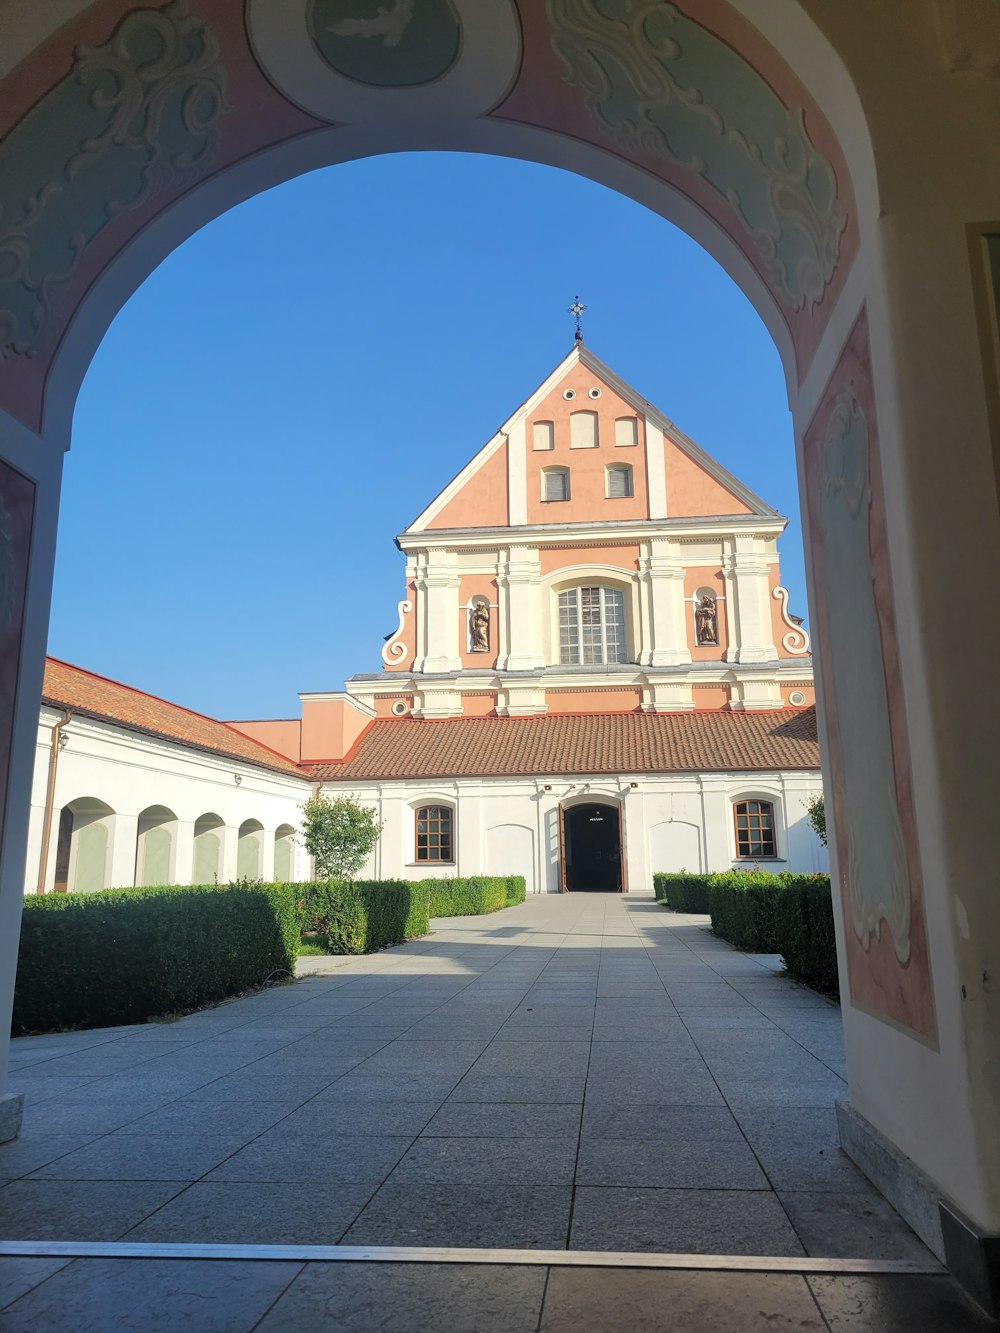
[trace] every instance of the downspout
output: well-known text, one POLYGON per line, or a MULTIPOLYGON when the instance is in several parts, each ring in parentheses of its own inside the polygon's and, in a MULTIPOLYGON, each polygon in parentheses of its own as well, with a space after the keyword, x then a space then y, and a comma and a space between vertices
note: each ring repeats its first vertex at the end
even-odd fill
POLYGON ((71 710, 66 708, 62 719, 53 726, 52 732, 48 778, 37 889, 37 894, 44 894, 47 874, 47 864, 53 812, 54 797, 62 730, 71 720, 71 710))

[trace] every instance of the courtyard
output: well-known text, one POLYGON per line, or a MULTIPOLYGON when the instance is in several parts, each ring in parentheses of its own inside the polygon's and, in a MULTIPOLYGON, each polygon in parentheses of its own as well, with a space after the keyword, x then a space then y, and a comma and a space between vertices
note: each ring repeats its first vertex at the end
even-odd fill
POLYGON ((777 1327, 938 1328, 987 1327, 918 1239, 839 1150, 833 1105, 847 1093, 838 1006, 777 974, 778 958, 739 952, 712 936, 706 919, 667 912, 645 895, 541 895, 493 916, 435 921, 430 936, 371 956, 302 958, 301 979, 170 1022, 18 1039, 12 1047, 11 1089, 26 1094, 22 1137, 0 1149, 0 1240, 35 1243, 33 1254, 0 1256, 0 1329, 470 1328, 479 1329, 777 1327), (307 1262, 294 1251, 259 1250, 210 1259, 191 1257, 196 1245, 365 1247, 371 1260, 391 1258, 373 1247, 765 1257, 759 1271, 671 1270, 552 1264, 520 1254, 514 1262, 372 1262, 307 1262), (86 1259, 59 1252, 59 1242, 94 1242, 86 1259))

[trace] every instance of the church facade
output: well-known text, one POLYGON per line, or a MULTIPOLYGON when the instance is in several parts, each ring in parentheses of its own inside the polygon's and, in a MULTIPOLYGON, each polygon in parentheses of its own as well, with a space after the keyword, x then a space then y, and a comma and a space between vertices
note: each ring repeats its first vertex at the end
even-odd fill
POLYGON ((150 697, 58 663, 50 664, 39 744, 29 874, 47 889, 255 874, 301 879, 310 869, 295 834, 308 793, 349 794, 377 809, 384 830, 365 874, 379 878, 521 873, 531 892, 648 889, 655 870, 718 870, 749 864, 807 872, 826 868, 825 852, 806 821, 806 804, 821 791, 809 642, 781 584, 777 543, 786 522, 577 341, 568 355, 396 540, 406 560, 405 587, 378 671, 353 676, 342 691, 302 694, 299 719, 214 722, 150 697), (143 777, 121 788, 131 750, 143 777), (109 746, 114 750, 118 785, 111 795, 109 746), (71 715, 53 743, 61 708, 71 715))

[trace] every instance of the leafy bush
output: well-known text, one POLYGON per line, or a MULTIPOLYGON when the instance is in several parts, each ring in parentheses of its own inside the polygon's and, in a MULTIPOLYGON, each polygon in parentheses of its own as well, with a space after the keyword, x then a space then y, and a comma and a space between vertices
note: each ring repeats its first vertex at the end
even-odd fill
POLYGON ((334 881, 295 886, 299 902, 299 913, 303 931, 317 934, 325 941, 329 952, 339 954, 367 953, 427 933, 428 927, 428 894, 422 886, 402 881, 334 881))
POLYGON ((825 848, 828 844, 827 828, 824 796, 822 794, 816 796, 806 803, 807 821, 825 848))
POLYGON ((463 878, 426 879, 419 882, 419 886, 427 891, 429 903, 430 917, 444 917, 460 915, 476 915, 490 913, 508 906, 508 877, 498 876, 479 876, 463 878))
POLYGON ((708 882, 709 909, 711 913, 713 930, 738 948, 770 953, 781 951, 776 932, 778 894, 782 891, 786 876, 757 871, 736 871, 710 876, 708 882))
POLYGON ((292 973, 300 935, 293 888, 288 885, 252 885, 148 887, 36 896, 25 899, 14 1003, 13 1032, 23 1032, 136 1023, 153 1016, 200 1007, 292 973))
POLYGON ((383 827, 374 810, 347 796, 334 797, 312 796, 303 807, 304 818, 302 825, 306 850, 314 859, 316 873, 324 879, 353 879, 354 874, 362 867, 377 843, 383 827))
POLYGON ((657 901, 662 903, 677 911, 689 913, 707 914, 709 910, 708 885, 709 876, 679 872, 675 873, 654 873, 654 891, 657 901))

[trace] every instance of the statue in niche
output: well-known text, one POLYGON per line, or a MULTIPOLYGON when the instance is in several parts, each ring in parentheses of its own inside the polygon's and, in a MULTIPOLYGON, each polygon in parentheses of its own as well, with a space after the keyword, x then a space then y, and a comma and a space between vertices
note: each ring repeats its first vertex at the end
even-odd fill
POLYGON ((475 652, 489 652, 490 622, 489 604, 485 599, 479 598, 474 601, 469 611, 469 629, 470 651, 475 652))
POLYGON ((695 614, 696 638, 698 646, 715 645, 719 644, 718 629, 717 608, 715 599, 710 594, 704 594, 696 607, 695 614))

